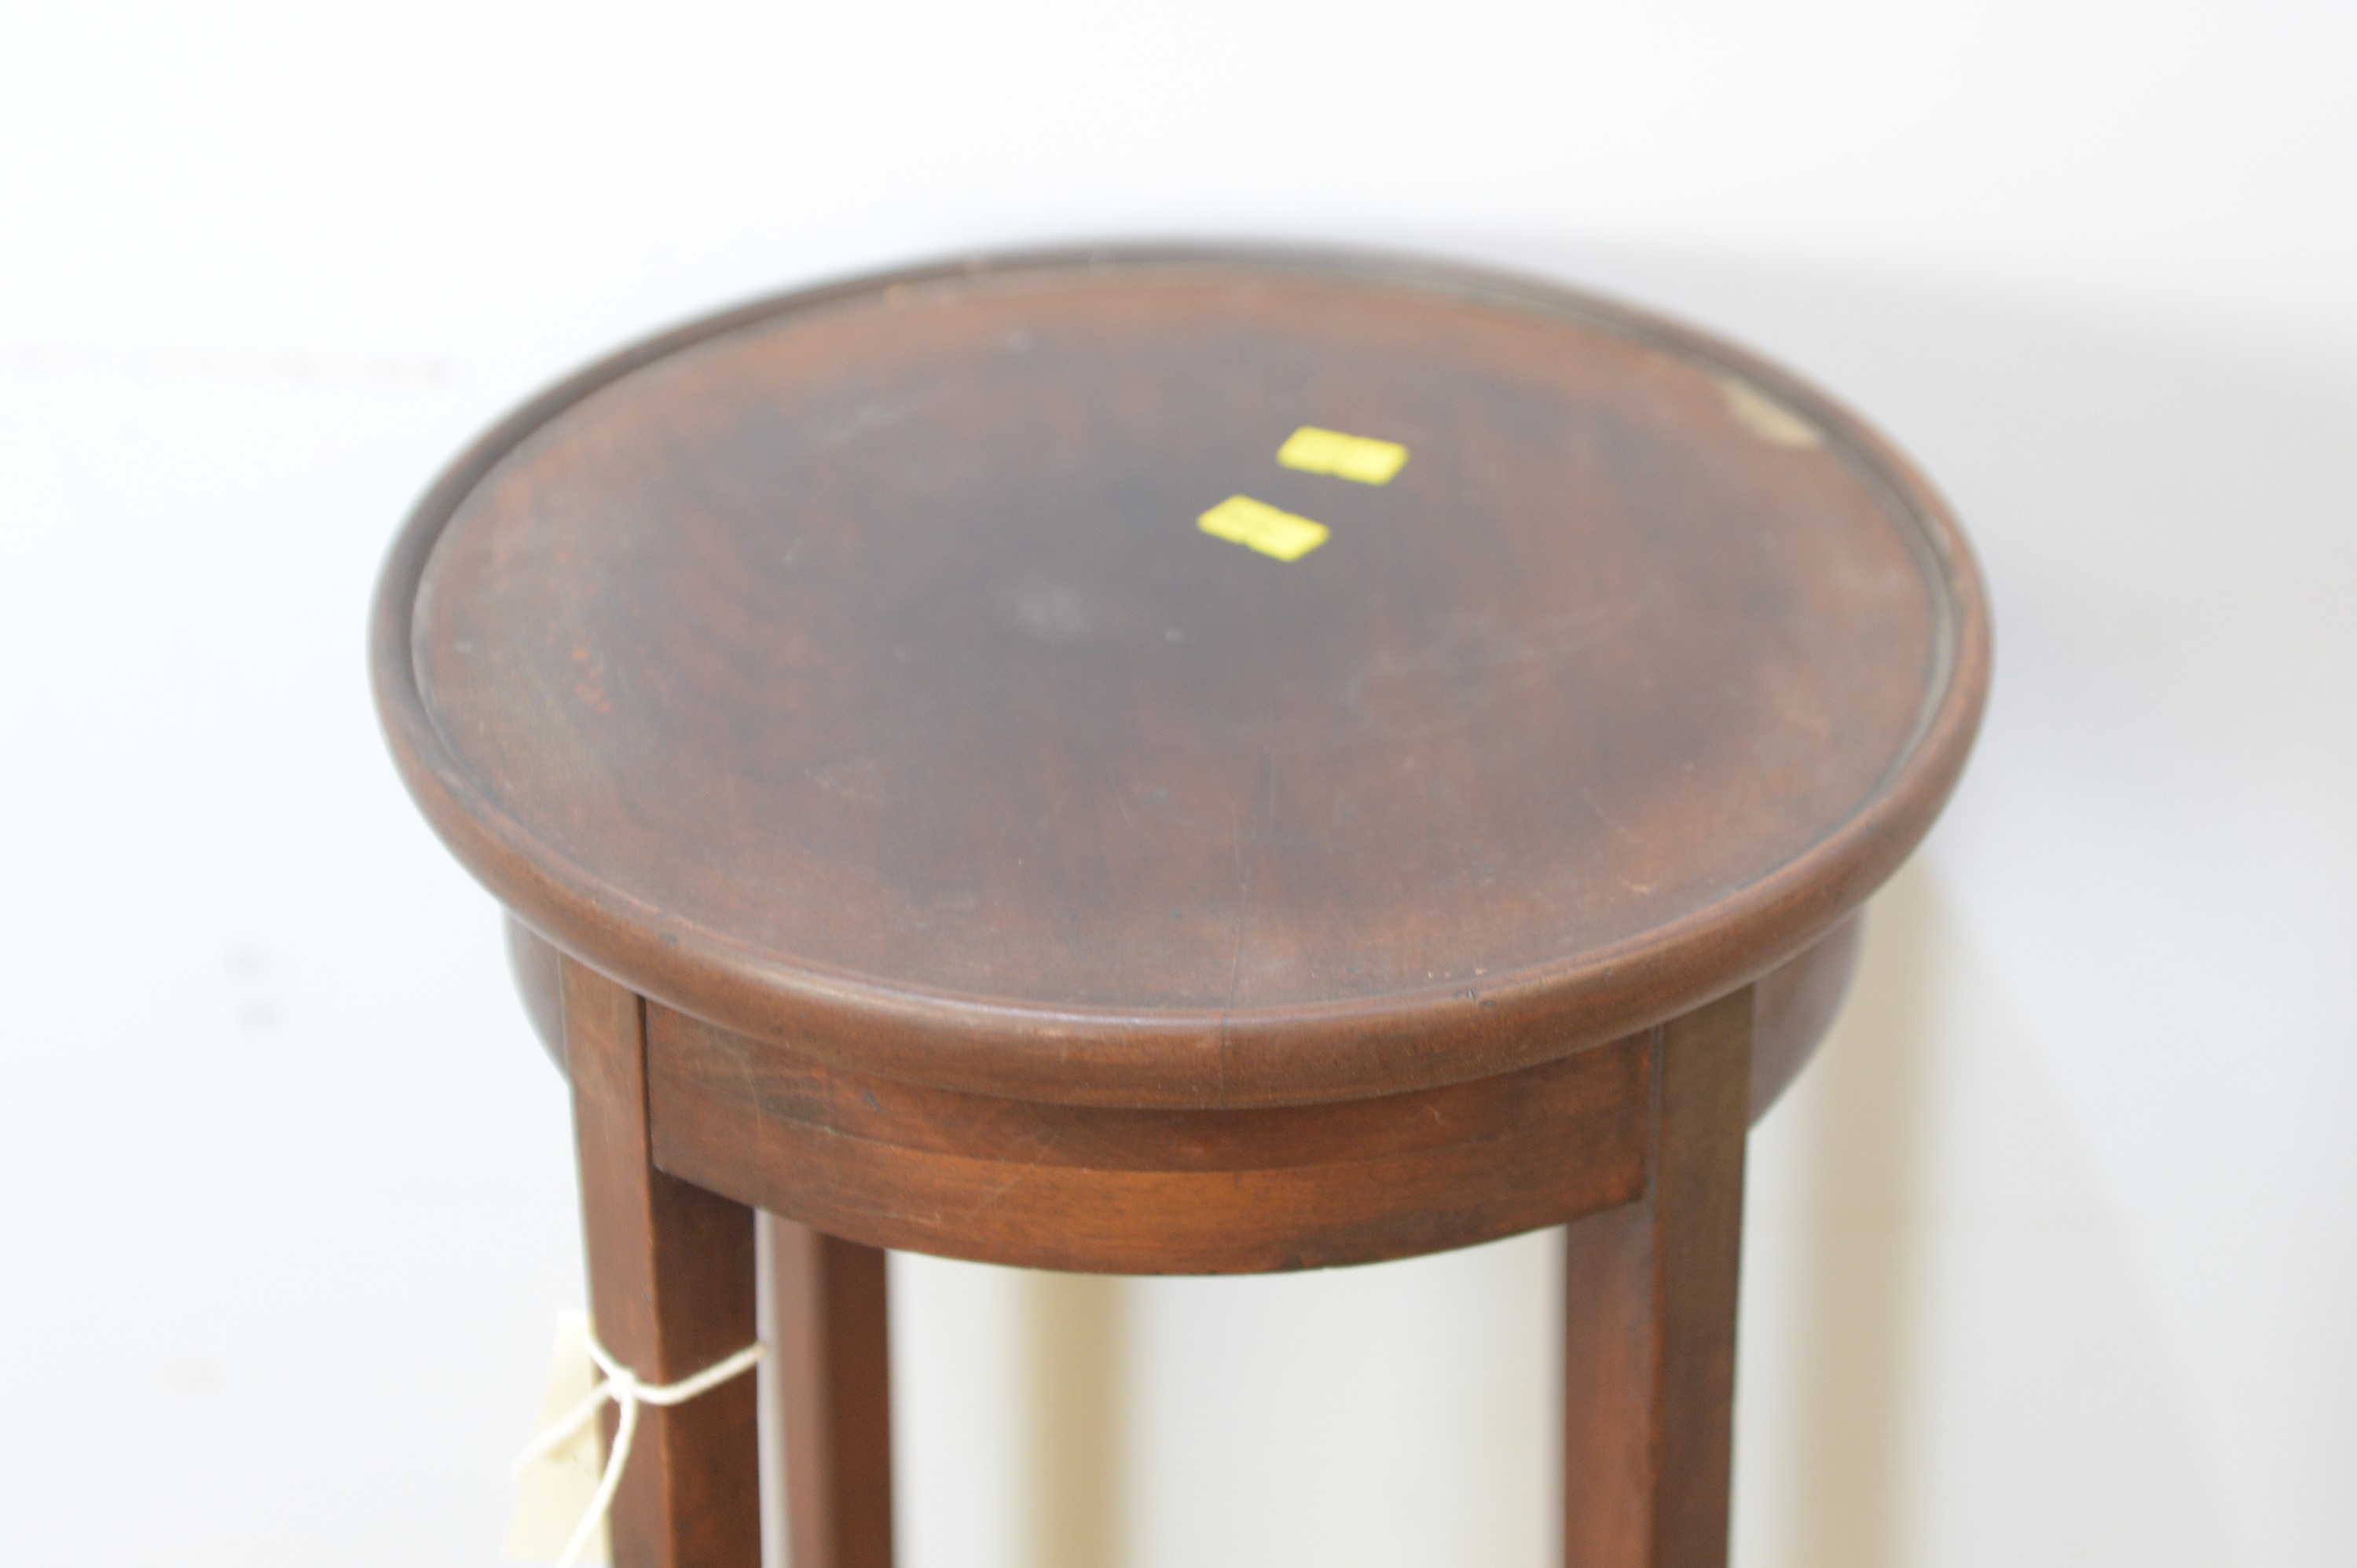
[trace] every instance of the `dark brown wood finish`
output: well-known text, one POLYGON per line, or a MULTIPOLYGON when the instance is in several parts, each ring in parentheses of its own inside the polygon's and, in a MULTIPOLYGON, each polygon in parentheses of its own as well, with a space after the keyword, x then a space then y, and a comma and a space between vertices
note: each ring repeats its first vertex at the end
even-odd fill
POLYGON ((791 1568, 891 1568, 893 1536, 887 1274, 884 1252, 766 1214, 760 1221, 767 1229, 787 1477, 788 1542, 791 1568))
POLYGON ((1796 1079, 1837 1015, 1857 966, 1861 946, 1863 918, 1855 914, 1812 947, 1756 982, 1751 1050, 1750 1121, 1757 1122, 1796 1079))
POLYGON ((1700 335, 1554 287, 1372 258, 1141 252, 1020 259, 895 275, 753 306, 626 354, 549 394, 491 435, 423 502, 382 580, 373 667, 393 750, 429 820, 513 910, 556 944, 682 1012, 862 1071, 1013 1098, 1186 1108, 1310 1102, 1479 1079, 1621 1036, 1733 990, 1820 940, 1905 856, 1960 769, 1986 687, 1986 622, 1970 555, 1934 495, 1883 442, 1812 388, 1700 335), (1381 489, 1279 468, 1275 447, 1304 422, 1403 439, 1414 455, 1381 489), (1195 514, 1240 491, 1325 521, 1332 541, 1288 565, 1200 533, 1195 514))
MULTIPOLYGON (((1755 1122, 1767 1112, 1803 1068, 1837 1014, 1857 963, 1862 920, 1854 916, 1814 944, 1760 978, 1754 1036, 1751 1116, 1755 1122)), ((511 916, 504 923, 511 972, 528 1016, 552 1060, 563 1070, 563 1053, 557 990, 563 955, 511 916)))
POLYGON ((1737 1294, 1753 995, 1747 991, 1657 1029, 1648 1046, 1654 1068, 1645 1190, 1640 1201, 1580 1220, 1567 1230, 1564 1483, 1566 1568, 1722 1568, 1727 1549, 1737 1294))
POLYGON ((1642 1187, 1647 1058, 1641 1037, 1477 1082, 1323 1105, 1186 1112, 1012 1101, 860 1075, 651 1007, 648 1084, 660 1166, 700 1185, 870 1245, 1072 1272, 1155 1273, 1265 1272, 1330 1266, 1414 1255, 1543 1227, 1634 1197, 1642 1187))
MULTIPOLYGON (((563 1018, 573 1097, 594 1329, 605 1348, 645 1381, 666 1384, 698 1372, 753 1342, 755 1296, 753 1214, 745 1206, 659 1171, 651 1161, 646 1111, 643 1005, 635 993, 570 961, 561 979, 563 1018)), ((759 1557, 756 1380, 747 1375, 673 1408, 645 1407, 608 1524, 615 1562, 629 1568, 750 1568, 759 1557)), ((615 1421, 608 1406, 606 1435, 611 1444, 615 1421)))
MULTIPOLYGON (((769 1210, 797 1568, 883 1568, 891 1553, 884 1246, 1060 1269, 1130 1273, 1272 1271, 1405 1257, 1566 1221, 1566 1561, 1583 1568, 1715 1568, 1724 1563, 1744 1129, 1795 1074, 1837 1005, 1857 955, 1857 909, 1926 832, 1964 764, 1989 681, 1988 617, 1970 551, 1930 487, 1865 424, 1788 373, 1687 328, 1547 285, 1377 256, 1145 249, 985 259, 812 289, 685 327, 582 372, 493 430, 421 502, 382 575, 371 641, 376 695, 397 763, 429 822, 511 912, 511 954, 536 1027, 558 1021, 574 1084, 597 1332, 644 1378, 675 1380, 735 1350, 752 1332, 752 1207, 769 1210), (1381 487, 1281 467, 1276 446, 1303 424, 1404 442, 1408 464, 1381 487), (1198 531, 1199 512, 1242 493, 1329 526, 1317 551, 1284 564, 1198 531)), ((614 1521, 622 1568, 756 1561, 750 1380, 648 1419, 614 1521)))

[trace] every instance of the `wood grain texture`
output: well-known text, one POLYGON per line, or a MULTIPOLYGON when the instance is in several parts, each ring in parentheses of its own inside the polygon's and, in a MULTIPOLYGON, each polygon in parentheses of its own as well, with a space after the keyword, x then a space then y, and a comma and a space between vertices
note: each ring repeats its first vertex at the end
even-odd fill
POLYGON ((564 957, 556 949, 509 913, 501 922, 510 974, 527 1018, 546 1053, 561 1073, 565 1071, 562 999, 564 957))
MULTIPOLYGON (((636 995, 581 965, 566 961, 560 979, 563 1015, 571 1079, 594 1330, 607 1349, 647 1382, 664 1383, 688 1377, 750 1344, 755 1337, 754 1219, 748 1208, 653 1168, 647 1128, 642 1004, 636 995)), ((616 1568, 753 1568, 759 1558, 756 1380, 748 1374, 671 1409, 645 1407, 608 1524, 616 1568)), ((613 1439, 613 1411, 608 1406, 606 1435, 613 1439)))
POLYGON ((1755 1124, 1799 1076, 1837 1017, 1858 967, 1866 913, 1861 909, 1803 952, 1755 982, 1751 1047, 1749 1119, 1755 1124))
POLYGON ((1920 839, 1962 767, 1987 684, 1987 621, 1969 550, 1931 489, 1856 416, 1784 372, 1695 332, 1548 285, 1372 256, 1150 251, 1012 258, 895 274, 774 300, 658 338, 556 390, 486 438, 422 503, 382 577, 372 655, 380 709, 405 778, 428 819, 508 907, 556 944, 666 1005, 859 1072, 1018 1099, 1188 1109, 1322 1102, 1481 1079, 1626 1036, 1761 976, 1831 932, 1920 839), (1280 467, 1275 449, 1301 423, 1384 435, 1413 453, 1390 484, 1355 485, 1280 467), (1192 518, 1233 492, 1319 518, 1332 540, 1288 565, 1203 535, 1192 518))
POLYGON ((1404 1257, 1539 1228, 1631 1198, 1642 1188, 1647 1054, 1641 1036, 1475 1083, 1319 1106, 1181 1112, 1013 1101, 866 1077, 651 1006, 649 1067, 658 1164, 668 1172, 827 1231, 874 1245, 1031 1267, 1129 1274, 1273 1272, 1404 1257))
POLYGON ((1565 1559, 1568 1568, 1725 1568, 1727 1546, 1737 1305, 1752 998, 1749 990, 1660 1028, 1648 1047, 1656 1067, 1644 1192, 1637 1202, 1580 1220, 1566 1230, 1564 1463, 1565 1559))
MULTIPOLYGON (((1861 910, 1818 941, 1760 979, 1754 1030, 1751 1115, 1756 1123, 1805 1067, 1839 1011, 1857 970, 1864 917, 1861 910)), ((511 972, 527 1015, 544 1047, 561 1072, 564 1066, 557 990, 562 955, 544 939, 509 914, 503 923, 511 972)))
POLYGON ((890 1568, 893 1555, 892 1480, 887 1273, 885 1253, 765 1213, 760 1221, 767 1228, 787 1480, 787 1535, 791 1568, 890 1568))

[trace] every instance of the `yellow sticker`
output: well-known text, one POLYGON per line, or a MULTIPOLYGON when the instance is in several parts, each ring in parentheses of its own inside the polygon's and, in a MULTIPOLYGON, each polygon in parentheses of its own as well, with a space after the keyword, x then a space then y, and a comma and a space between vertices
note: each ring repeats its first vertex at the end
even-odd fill
POLYGON ((1388 483, 1402 468, 1409 456, 1407 448, 1400 444, 1304 425, 1292 434, 1276 453, 1278 462, 1286 467, 1379 486, 1388 483))
POLYGON ((1324 525, 1243 495, 1236 494, 1199 516, 1198 526, 1202 532, 1285 562, 1293 562, 1325 542, 1330 532, 1324 525))

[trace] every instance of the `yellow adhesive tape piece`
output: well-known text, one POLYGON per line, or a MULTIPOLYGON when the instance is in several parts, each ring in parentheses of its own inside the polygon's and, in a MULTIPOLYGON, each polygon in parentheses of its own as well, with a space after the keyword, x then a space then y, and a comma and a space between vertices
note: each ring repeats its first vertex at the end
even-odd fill
POLYGON ((1243 495, 1236 494, 1199 516, 1198 526, 1203 532, 1284 562, 1293 562, 1325 542, 1330 532, 1324 525, 1243 495))
POLYGON ((1404 445, 1304 425, 1287 438, 1277 453, 1277 462, 1287 467, 1377 486, 1387 484, 1408 460, 1408 449, 1404 445))

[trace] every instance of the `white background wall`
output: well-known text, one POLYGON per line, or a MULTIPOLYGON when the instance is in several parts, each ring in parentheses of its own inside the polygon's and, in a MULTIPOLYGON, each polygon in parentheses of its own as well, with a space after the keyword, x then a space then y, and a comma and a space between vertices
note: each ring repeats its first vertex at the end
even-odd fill
MULTIPOLYGON (((1003 242, 1135 232, 1355 239, 1500 262, 1615 290, 1718 327, 1810 371, 1885 424, 1948 489, 1983 547, 1998 608, 1998 688, 1980 756, 1946 823, 1878 905, 1861 992, 1822 1062, 1754 1140, 1737 1537, 1745 1568, 1941 1565, 2339 1568, 2357 1560, 2357 1009, 2352 1008, 2357 697, 2357 12, 2344 3, 1635 5, 48 5, 0 17, 0 967, 13 1021, 0 1052, 0 1507, 12 1562, 269 1565, 493 1563, 554 1308, 582 1299, 563 1097, 506 991, 491 907, 418 824, 375 738, 360 656, 370 578, 404 506, 462 439, 542 381, 625 338, 720 302, 846 269, 1003 242)), ((1552 1251, 1543 1237, 1403 1266, 1285 1280, 1101 1284, 904 1259, 898 1268, 905 1561, 913 1568, 1539 1564, 1548 1549, 1552 1251)))

